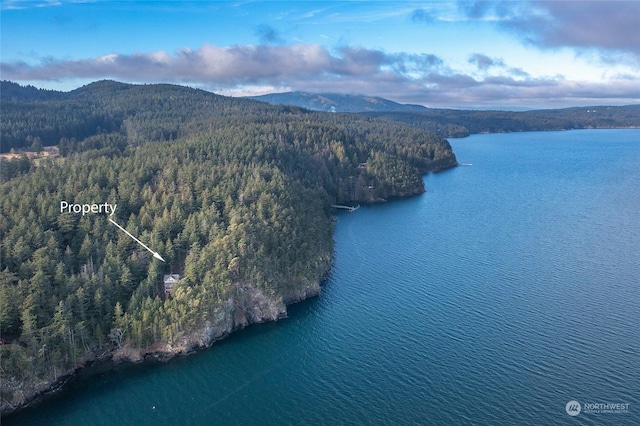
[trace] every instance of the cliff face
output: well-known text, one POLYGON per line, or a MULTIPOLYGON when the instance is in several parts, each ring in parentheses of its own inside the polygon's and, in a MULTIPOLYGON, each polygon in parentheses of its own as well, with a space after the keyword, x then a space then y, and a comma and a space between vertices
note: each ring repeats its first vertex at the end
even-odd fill
POLYGON ((321 291, 320 282, 322 278, 329 271, 330 261, 318 261, 322 272, 318 279, 300 279, 291 291, 283 297, 270 296, 260 289, 250 285, 237 285, 235 294, 224 303, 218 313, 197 329, 171 342, 158 342, 150 347, 139 349, 126 346, 113 352, 112 357, 113 362, 129 361, 134 362, 139 362, 150 356, 156 358, 166 360, 178 355, 184 355, 199 349, 205 348, 226 337, 230 334, 247 326, 286 318, 287 314, 286 305, 299 302, 311 297, 318 296, 321 291))
POLYGON ((196 330, 189 332, 174 341, 166 342, 158 342, 149 347, 138 349, 127 346, 115 351, 112 356, 114 362, 128 361, 138 362, 149 356, 165 360, 177 355, 183 355, 208 346, 232 333, 249 325, 277 320, 286 317, 287 312, 285 304, 281 301, 268 296, 260 289, 249 286, 238 286, 236 294, 224 303, 218 313, 196 330))
MULTIPOLYGON (((112 361, 116 363, 123 362, 141 362, 150 357, 166 361, 177 355, 185 355, 206 347, 249 325, 279 320, 287 317, 286 305, 319 295, 321 290, 320 279, 304 279, 296 285, 292 291, 283 298, 268 295, 260 289, 250 285, 238 284, 235 292, 210 319, 196 329, 173 341, 156 342, 151 347, 137 348, 127 345, 115 350, 101 354, 92 354, 79 361, 73 369, 60 373, 56 378, 33 380, 9 380, 2 383, 3 395, 12 395, 11 400, 3 399, 1 403, 1 413, 6 414, 28 405, 43 396, 62 387, 67 380, 80 370, 96 362, 112 361)), ((319 261, 324 275, 328 272, 329 262, 319 261)))

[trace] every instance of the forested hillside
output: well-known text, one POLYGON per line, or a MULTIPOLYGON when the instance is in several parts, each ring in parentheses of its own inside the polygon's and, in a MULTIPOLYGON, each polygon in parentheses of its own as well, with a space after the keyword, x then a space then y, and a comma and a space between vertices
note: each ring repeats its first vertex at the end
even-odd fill
POLYGON ((576 129, 607 128, 635 128, 640 127, 640 105, 628 106, 604 106, 580 107, 552 110, 537 110, 516 112, 508 111, 476 111, 433 109, 415 112, 365 112, 367 116, 374 117, 392 122, 408 124, 415 127, 434 132, 443 137, 461 137, 479 133, 497 133, 527 131, 567 130, 576 129))
POLYGON ((399 111, 410 112, 426 111, 426 107, 420 105, 402 104, 383 98, 370 96, 329 93, 311 93, 299 92, 276 93, 250 97, 252 99, 261 101, 276 105, 290 105, 297 106, 317 111, 332 112, 351 112, 355 113, 366 112, 395 112, 399 111))
POLYGON ((251 98, 277 105, 294 105, 314 110, 358 113, 392 122, 402 123, 433 132, 443 137, 462 137, 478 133, 500 133, 507 132, 561 130, 597 128, 627 128, 640 126, 640 105, 618 106, 596 106, 541 110, 520 111, 478 110, 462 110, 427 108, 419 105, 401 104, 382 98, 352 95, 294 92, 257 96, 251 98))
POLYGON ((331 204, 371 202, 424 191, 420 174, 453 166, 457 163, 447 141, 433 134, 413 127, 347 114, 328 114, 220 96, 199 90, 167 85, 135 86, 103 80, 68 93, 44 91, 2 82, 1 150, 57 145, 62 157, 31 160, 24 157, 2 162, 0 233, 0 306, 2 411, 20 406, 60 378, 92 360, 114 357, 138 359, 148 353, 166 356, 204 346, 244 325, 286 316, 286 304, 318 293, 320 281, 330 268, 332 252, 331 204), (166 262, 161 262, 109 222, 106 214, 60 213, 60 201, 80 203, 117 203, 114 218, 132 234, 161 254, 166 262), (166 296, 162 276, 174 272, 183 277, 166 296))

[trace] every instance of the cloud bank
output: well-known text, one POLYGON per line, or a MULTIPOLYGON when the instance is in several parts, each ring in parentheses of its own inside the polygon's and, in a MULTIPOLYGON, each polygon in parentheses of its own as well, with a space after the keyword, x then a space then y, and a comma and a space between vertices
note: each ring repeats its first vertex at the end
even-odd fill
POLYGON ((389 54, 379 50, 356 47, 340 47, 335 54, 318 44, 299 44, 276 46, 266 44, 223 47, 206 44, 196 50, 184 48, 172 54, 162 51, 124 55, 115 53, 95 58, 76 60, 58 60, 48 57, 35 66, 24 62, 2 63, 2 74, 8 78, 19 80, 52 80, 70 78, 102 78, 106 77, 152 81, 176 81, 205 83, 222 87, 246 84, 257 84, 293 81, 309 78, 317 78, 324 81, 336 81, 359 76, 388 78, 393 75, 400 77, 409 73, 424 73, 443 64, 442 60, 434 55, 401 53, 389 54))
MULTIPOLYGON (((71 82, 110 79, 139 83, 167 82, 190 85, 225 94, 242 95, 291 90, 352 93, 382 96, 398 101, 445 107, 555 107, 592 104, 623 104, 640 103, 640 26, 637 19, 640 14, 640 2, 636 1, 486 1, 448 3, 413 3, 401 11, 392 10, 394 18, 403 13, 405 24, 455 28, 468 22, 500 29, 538 51, 550 50, 575 52, 583 63, 595 60, 597 66, 586 76, 569 67, 562 68, 579 77, 569 79, 562 75, 543 75, 549 73, 559 74, 553 67, 522 69, 507 63, 525 53, 505 53, 506 57, 491 56, 481 51, 459 52, 468 56, 448 59, 429 53, 388 52, 381 49, 344 44, 333 49, 320 44, 287 41, 278 28, 268 24, 257 24, 249 29, 259 44, 227 46, 205 44, 196 49, 186 47, 175 51, 142 51, 130 54, 114 53, 101 56, 66 59, 55 57, 0 62, 0 72, 3 79, 69 88, 71 82)), ((6 0, 0 6, 4 9, 38 8, 91 0, 6 0)), ((338 19, 341 15, 331 12, 326 19, 338 19)), ((346 22, 361 23, 351 16, 346 22)), ((304 16, 313 16, 318 11, 313 11, 304 16)), ((383 15, 391 11, 382 7, 383 15)))
MULTIPOLYGON (((631 53, 640 65, 640 28, 638 24, 640 15, 640 2, 625 0, 618 1, 547 1, 525 2, 501 2, 483 1, 458 3, 461 10, 469 19, 495 19, 497 23, 505 29, 512 31, 520 38, 533 45, 543 48, 557 48, 566 47, 631 53)), ((421 15, 414 13, 414 17, 421 15)))
POLYGON ((636 78, 622 76, 614 81, 594 83, 566 81, 561 78, 533 78, 523 71, 509 67, 500 59, 476 53, 469 56, 469 63, 476 66, 477 72, 472 76, 453 70, 439 57, 429 54, 387 53, 381 50, 344 46, 332 52, 319 44, 299 44, 287 45, 250 45, 223 47, 206 44, 195 50, 184 48, 172 53, 161 51, 126 55, 116 54, 77 60, 62 60, 48 58, 35 65, 24 62, 0 63, 3 79, 19 81, 51 81, 71 79, 101 79, 108 78, 136 82, 170 82, 194 85, 220 93, 247 94, 253 91, 264 93, 264 87, 322 92, 359 93, 386 97, 402 102, 420 103, 433 106, 544 106, 549 104, 558 106, 626 100, 630 103, 640 103, 640 85, 636 78))

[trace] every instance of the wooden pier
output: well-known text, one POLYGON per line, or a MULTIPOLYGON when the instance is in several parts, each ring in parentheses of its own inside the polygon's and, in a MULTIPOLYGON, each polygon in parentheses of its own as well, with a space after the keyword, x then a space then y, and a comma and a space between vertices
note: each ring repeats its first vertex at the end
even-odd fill
POLYGON ((355 206, 337 205, 335 205, 335 204, 330 207, 338 209, 343 209, 347 210, 351 213, 360 208, 360 205, 355 206))

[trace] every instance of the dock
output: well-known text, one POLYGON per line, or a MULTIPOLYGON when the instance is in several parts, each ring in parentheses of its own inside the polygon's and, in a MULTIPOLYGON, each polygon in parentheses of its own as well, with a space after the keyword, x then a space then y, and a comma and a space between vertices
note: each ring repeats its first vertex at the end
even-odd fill
POLYGON ((335 204, 330 207, 338 209, 343 209, 347 210, 351 213, 360 208, 360 205, 355 206, 337 205, 335 205, 335 204))

